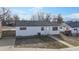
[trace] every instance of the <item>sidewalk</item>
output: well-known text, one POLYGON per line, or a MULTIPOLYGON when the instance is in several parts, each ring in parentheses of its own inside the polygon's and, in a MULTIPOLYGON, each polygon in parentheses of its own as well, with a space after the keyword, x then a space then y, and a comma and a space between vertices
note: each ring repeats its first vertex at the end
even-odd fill
POLYGON ((53 38, 59 42, 71 48, 74 47, 74 46, 68 43, 57 38, 52 36, 49 37, 53 38))
POLYGON ((4 46, 5 47, 0 47, 0 51, 79 51, 79 47, 66 48, 62 49, 49 49, 37 48, 17 48, 4 46))

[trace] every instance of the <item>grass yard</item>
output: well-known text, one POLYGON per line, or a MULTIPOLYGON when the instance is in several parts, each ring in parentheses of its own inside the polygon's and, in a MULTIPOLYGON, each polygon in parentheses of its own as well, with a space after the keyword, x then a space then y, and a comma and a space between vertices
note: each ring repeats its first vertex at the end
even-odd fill
POLYGON ((79 46, 79 37, 71 36, 61 35, 61 39, 75 46, 79 46))
POLYGON ((51 38, 47 36, 29 36, 27 37, 16 37, 15 46, 16 47, 23 48, 27 47, 25 48, 46 48, 57 49, 62 48, 66 48, 68 47, 64 45, 51 38))

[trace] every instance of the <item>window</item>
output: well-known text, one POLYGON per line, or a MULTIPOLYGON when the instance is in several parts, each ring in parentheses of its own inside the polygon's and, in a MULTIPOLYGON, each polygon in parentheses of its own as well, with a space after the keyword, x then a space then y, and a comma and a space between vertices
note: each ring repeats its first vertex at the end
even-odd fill
POLYGON ((41 31, 44 31, 44 27, 41 27, 41 31))
POLYGON ((52 30, 56 31, 57 29, 58 31, 58 27, 53 27, 52 30))
POLYGON ((75 27, 74 30, 77 30, 75 27))
POLYGON ((26 27, 22 26, 24 27, 20 27, 20 30, 26 30, 26 27))
POLYGON ((62 29, 62 27, 59 28, 62 29))

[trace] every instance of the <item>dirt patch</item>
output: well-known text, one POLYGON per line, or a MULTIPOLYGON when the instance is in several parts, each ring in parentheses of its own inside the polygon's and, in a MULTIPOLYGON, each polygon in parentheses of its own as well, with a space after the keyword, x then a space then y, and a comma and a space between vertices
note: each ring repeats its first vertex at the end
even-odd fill
POLYGON ((47 36, 30 36, 32 37, 28 36, 30 37, 20 37, 16 38, 15 45, 15 47, 19 47, 22 48, 20 47, 24 48, 22 47, 26 48, 24 47, 29 48, 27 47, 32 48, 48 48, 57 49, 62 48, 66 48, 68 47, 64 45, 53 39, 47 36))

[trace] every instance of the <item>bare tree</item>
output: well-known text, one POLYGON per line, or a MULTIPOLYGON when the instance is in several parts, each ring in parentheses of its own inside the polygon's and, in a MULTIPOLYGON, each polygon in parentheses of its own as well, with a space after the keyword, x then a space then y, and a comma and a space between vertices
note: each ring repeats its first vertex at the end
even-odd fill
POLYGON ((11 18, 11 14, 9 13, 11 13, 9 9, 7 8, 2 7, 1 9, 0 7, 0 20, 1 20, 3 25, 7 24, 6 23, 6 20, 10 20, 11 18))
POLYGON ((18 15, 14 15, 13 18, 15 26, 16 26, 16 24, 19 20, 20 22, 20 17, 18 15))
POLYGON ((59 23, 63 23, 63 19, 61 15, 59 14, 57 18, 57 20, 59 23))
POLYGON ((1 9, 0 7, 0 19, 3 21, 9 19, 11 15, 10 14, 10 10, 7 8, 2 7, 1 9))
POLYGON ((15 21, 19 21, 20 19, 21 18, 17 15, 14 15, 13 18, 15 21))
POLYGON ((51 15, 47 13, 46 16, 45 21, 50 21, 51 17, 51 15))
POLYGON ((51 17, 51 14, 47 14, 49 13, 45 14, 44 12, 38 12, 37 14, 33 15, 32 14, 31 20, 35 20, 42 21, 50 21, 51 17))
POLYGON ((45 20, 44 15, 45 15, 44 12, 40 12, 38 15, 38 20, 40 21, 44 21, 45 20))
POLYGON ((35 20, 35 16, 33 14, 31 17, 31 21, 34 21, 35 20))
POLYGON ((32 14, 31 20, 35 21, 33 20, 42 21, 44 20, 44 13, 43 12, 39 12, 37 13, 33 15, 32 14))

